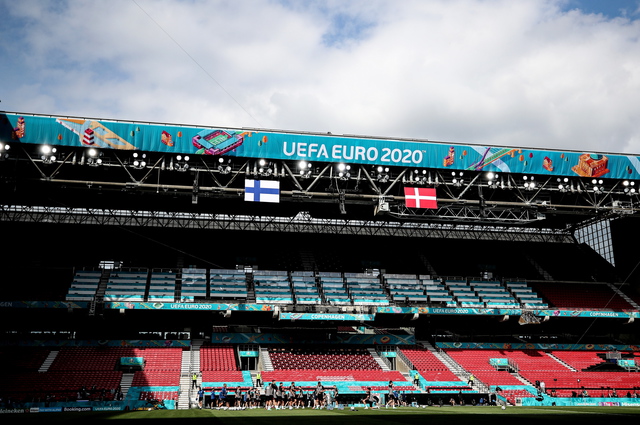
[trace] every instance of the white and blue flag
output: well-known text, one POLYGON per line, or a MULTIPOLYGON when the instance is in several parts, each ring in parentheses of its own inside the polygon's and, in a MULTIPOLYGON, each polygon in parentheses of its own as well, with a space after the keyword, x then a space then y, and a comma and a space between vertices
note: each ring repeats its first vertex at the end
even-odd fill
POLYGON ((280 190, 279 181, 275 180, 251 180, 247 179, 245 182, 245 201, 254 202, 262 202, 279 203, 280 190))

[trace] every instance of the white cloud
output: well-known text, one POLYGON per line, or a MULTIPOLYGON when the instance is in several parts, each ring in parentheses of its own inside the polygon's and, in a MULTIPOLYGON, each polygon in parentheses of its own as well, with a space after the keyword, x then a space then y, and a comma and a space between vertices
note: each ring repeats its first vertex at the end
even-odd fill
POLYGON ((457 142, 583 150, 640 153, 640 21, 562 10, 567 2, 530 0, 378 1, 234 1, 71 1, 50 3, 0 0, 0 11, 11 18, 0 26, 0 72, 3 76, 2 108, 14 111, 227 126, 257 126, 282 129, 419 138, 457 142))

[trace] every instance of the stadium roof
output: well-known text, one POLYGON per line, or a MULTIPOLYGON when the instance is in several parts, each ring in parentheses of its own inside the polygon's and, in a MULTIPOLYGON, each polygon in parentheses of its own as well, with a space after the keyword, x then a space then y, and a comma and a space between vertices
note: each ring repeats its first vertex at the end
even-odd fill
POLYGON ((575 228, 600 220, 638 215, 639 157, 607 153, 581 152, 454 144, 428 141, 266 130, 184 126, 175 124, 114 121, 94 118, 62 117, 7 112, 0 114, 0 190, 3 200, 0 221, 55 221, 75 216, 78 223, 144 225, 208 228, 212 225, 242 229, 326 233, 381 234, 399 236, 473 237, 562 239, 570 236, 575 228), (277 182, 278 203, 246 202, 246 181, 277 182), (426 208, 416 208, 409 204, 404 189, 427 191, 435 202, 426 208))

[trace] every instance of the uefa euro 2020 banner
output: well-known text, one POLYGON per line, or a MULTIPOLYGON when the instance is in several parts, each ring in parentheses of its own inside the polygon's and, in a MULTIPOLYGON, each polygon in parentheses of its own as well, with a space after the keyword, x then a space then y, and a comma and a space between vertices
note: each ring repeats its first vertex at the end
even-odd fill
POLYGON ((135 150, 150 152, 211 155, 248 158, 282 160, 303 160, 322 163, 345 163, 424 168, 447 170, 469 170, 570 177, 640 179, 640 157, 605 153, 570 151, 550 151, 522 148, 455 144, 436 142, 322 134, 266 131, 261 130, 187 126, 168 124, 135 122, 6 113, 0 113, 0 142, 8 143, 13 142, 108 149, 135 150))

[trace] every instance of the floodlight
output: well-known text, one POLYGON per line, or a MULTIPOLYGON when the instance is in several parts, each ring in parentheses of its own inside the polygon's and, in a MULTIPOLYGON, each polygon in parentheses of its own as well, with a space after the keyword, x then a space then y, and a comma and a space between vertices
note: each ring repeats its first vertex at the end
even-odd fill
POLYGON ((227 163, 225 165, 225 159, 221 157, 218 161, 219 161, 218 168, 217 166, 218 171, 222 174, 227 174, 231 172, 232 168, 230 164, 231 164, 231 160, 229 159, 227 163))
POLYGON ((86 164, 90 166, 96 167, 102 164, 103 160, 99 157, 102 155, 100 151, 94 148, 90 148, 86 150, 82 160, 84 163, 86 160, 86 164))
POLYGON ((377 171, 376 178, 378 182, 384 183, 388 182, 389 178, 390 178, 389 173, 389 168, 387 167, 378 166, 376 170, 377 171))
POLYGON ((346 180, 350 178, 350 169, 351 169, 350 165, 344 164, 345 163, 341 163, 337 165, 338 173, 338 178, 343 179, 341 180, 346 180))
POLYGON ((49 146, 51 145, 43 145, 40 149, 42 161, 47 164, 54 163, 55 163, 57 159, 55 153, 56 155, 57 149, 54 147, 49 146))
POLYGON ((307 178, 311 177, 312 171, 312 164, 303 160, 298 163, 299 173, 302 178, 307 178))
POLYGON ((258 162, 257 174, 266 177, 270 176, 274 173, 274 169, 275 167, 273 163, 268 161, 264 159, 260 159, 258 162))
POLYGON ((173 169, 176 171, 182 172, 186 172, 189 168, 189 163, 188 165, 189 157, 190 156, 186 156, 178 155, 175 157, 175 161, 173 161, 173 169))
POLYGON ((10 148, 10 145, 5 143, 1 143, 0 141, 0 160, 4 160, 4 159, 8 158, 9 155, 8 152, 10 148))

